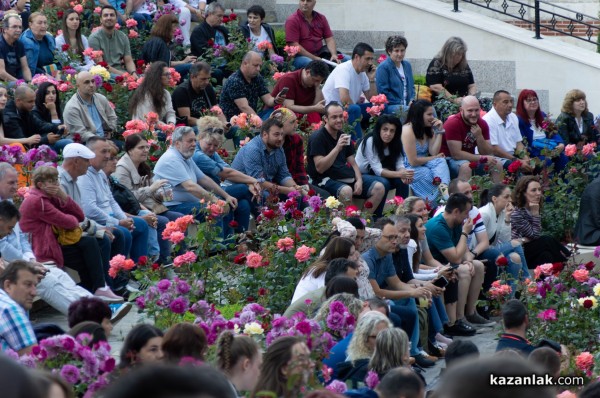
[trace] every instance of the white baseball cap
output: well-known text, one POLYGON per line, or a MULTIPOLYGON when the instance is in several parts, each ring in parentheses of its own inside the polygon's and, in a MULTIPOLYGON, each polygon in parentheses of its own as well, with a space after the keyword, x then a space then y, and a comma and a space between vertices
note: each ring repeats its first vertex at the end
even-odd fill
POLYGON ((64 159, 68 158, 72 158, 79 157, 86 159, 92 159, 96 157, 95 153, 85 146, 81 144, 77 143, 70 143, 64 147, 62 154, 64 159))

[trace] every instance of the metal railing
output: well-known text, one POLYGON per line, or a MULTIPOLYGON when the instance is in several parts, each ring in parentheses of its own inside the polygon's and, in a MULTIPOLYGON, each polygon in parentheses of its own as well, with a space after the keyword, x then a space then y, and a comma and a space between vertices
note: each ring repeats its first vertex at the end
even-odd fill
MULTIPOLYGON (((545 1, 537 0, 533 1, 533 5, 529 3, 515 0, 504 0, 498 1, 499 7, 497 8, 494 0, 462 0, 462 2, 467 3, 487 9, 534 25, 536 39, 542 39, 541 34, 542 28, 582 40, 594 44, 598 44, 592 37, 598 35, 600 28, 600 19, 560 6, 545 1), (574 33, 578 26, 584 27, 585 31, 583 36, 574 33), (568 23, 564 29, 557 25, 562 21, 567 21, 568 23), (534 21, 526 17, 532 10, 534 14, 534 21), (516 14, 509 12, 510 7, 518 7, 516 14)), ((459 7, 460 0, 454 0, 453 12, 460 12, 459 7)))

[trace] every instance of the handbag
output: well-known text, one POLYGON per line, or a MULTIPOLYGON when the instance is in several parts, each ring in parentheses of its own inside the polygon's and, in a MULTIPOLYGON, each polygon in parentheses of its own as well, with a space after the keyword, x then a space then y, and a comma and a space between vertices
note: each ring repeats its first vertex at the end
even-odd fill
POLYGON ((548 138, 544 138, 540 139, 536 139, 532 141, 532 147, 538 149, 543 150, 545 149, 550 150, 554 150, 557 146, 558 145, 555 141, 548 138))
POLYGON ((134 215, 138 215, 141 210, 141 207, 139 202, 132 192, 127 188, 111 176, 109 179, 111 191, 114 198, 124 212, 134 215))
POLYGON ((83 231, 80 226, 70 230, 56 226, 52 226, 52 230, 57 237, 58 242, 61 246, 65 246, 72 245, 79 242, 82 236, 83 231))

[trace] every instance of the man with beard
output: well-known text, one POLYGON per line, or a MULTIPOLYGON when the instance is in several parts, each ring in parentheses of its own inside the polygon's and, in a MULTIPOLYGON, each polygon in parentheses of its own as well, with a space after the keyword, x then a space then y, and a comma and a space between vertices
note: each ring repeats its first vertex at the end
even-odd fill
POLYGON ((283 126, 282 122, 276 119, 269 119, 263 123, 261 130, 261 134, 255 137, 240 149, 231 165, 232 168, 246 175, 256 178, 264 192, 277 191, 279 194, 286 195, 294 191, 300 192, 306 194, 302 189, 293 179, 288 169, 284 151, 282 147, 284 140, 283 126))
POLYGON ((446 156, 452 178, 459 178, 468 181, 472 175, 472 166, 479 175, 489 171, 494 182, 500 182, 502 165, 497 162, 493 155, 493 150, 490 140, 488 124, 480 116, 480 109, 479 100, 473 96, 465 96, 462 100, 459 113, 450 116, 444 124, 445 134, 442 143, 441 150, 446 156))
MULTIPOLYGON (((173 188, 173 198, 163 203, 171 210, 184 214, 195 214, 198 221, 204 221, 204 214, 200 210, 221 199, 225 200, 224 216, 229 212, 229 206, 234 210, 237 206, 237 199, 228 194, 217 184, 200 170, 192 158, 196 148, 196 138, 192 127, 179 127, 174 130, 172 137, 172 146, 164 153, 156 164, 154 170, 155 180, 166 179, 173 188)), ((223 232, 223 218, 217 218, 217 224, 223 232)))

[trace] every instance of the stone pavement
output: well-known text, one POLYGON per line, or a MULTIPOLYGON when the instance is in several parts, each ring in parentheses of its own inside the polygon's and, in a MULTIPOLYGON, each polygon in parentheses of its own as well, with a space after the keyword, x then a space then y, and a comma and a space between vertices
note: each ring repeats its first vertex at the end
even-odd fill
MULTIPOLYGON (((113 356, 118 360, 124 339, 133 326, 139 323, 143 323, 145 319, 143 314, 138 313, 136 305, 134 305, 130 312, 116 325, 108 339, 112 349, 113 356)), ((475 343, 479 349, 482 356, 491 356, 495 351, 497 343, 497 337, 501 329, 499 323, 494 327, 488 327, 481 330, 483 332, 472 337, 459 337, 456 339, 469 339, 475 343)), ((46 306, 32 313, 31 318, 32 322, 48 322, 56 324, 62 328, 68 330, 67 320, 65 316, 48 306, 46 306)), ((428 384, 435 379, 439 375, 440 371, 445 365, 445 361, 439 360, 434 367, 427 369, 424 375, 428 384)))

